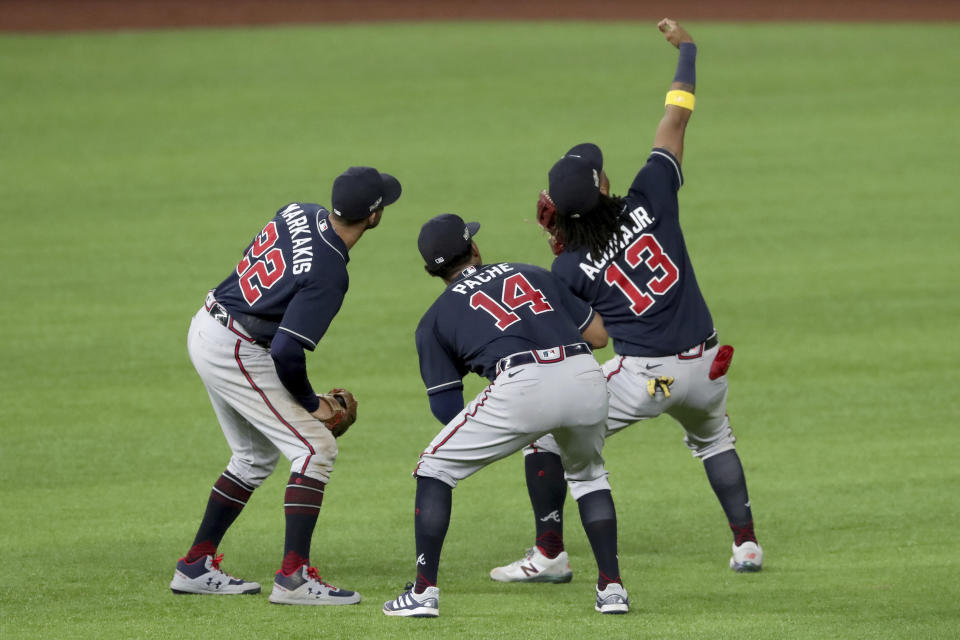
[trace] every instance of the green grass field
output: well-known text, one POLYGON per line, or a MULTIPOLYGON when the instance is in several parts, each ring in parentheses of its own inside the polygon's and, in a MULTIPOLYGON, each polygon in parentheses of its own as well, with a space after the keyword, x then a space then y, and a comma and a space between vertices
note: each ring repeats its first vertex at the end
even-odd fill
MULTIPOLYGON (((572 502, 567 502, 567 540, 576 574, 569 585, 501 585, 488 580, 489 568, 513 560, 530 544, 533 532, 519 454, 494 465, 458 487, 441 569, 442 615, 438 620, 387 620, 378 609, 414 575, 412 467, 439 426, 429 413, 418 370, 412 330, 440 287, 423 273, 415 242, 420 223, 447 210, 484 223, 478 241, 485 258, 550 264, 545 239, 534 223, 534 202, 551 164, 567 147, 587 139, 601 144, 615 192, 622 192, 647 155, 677 57, 651 24, 447 24, 443 23, 0 37, 0 202, 3 230, 0 486, 0 637, 13 638, 569 637, 644 638, 953 638, 960 636, 958 418, 960 414, 960 222, 957 217, 960 25, 688 24, 699 44, 698 107, 687 133, 681 209, 689 249, 722 339, 736 346, 729 405, 767 563, 760 575, 736 575, 727 569, 730 534, 701 469, 682 444, 682 432, 666 418, 631 428, 605 448, 619 514, 621 572, 635 606, 628 616, 600 617, 592 608, 594 566, 572 502), (361 400, 361 421, 344 440, 315 536, 312 558, 326 579, 365 595, 357 607, 311 609, 269 606, 265 594, 241 598, 174 597, 167 588, 177 558, 189 547, 210 489, 230 455, 184 347, 189 319, 269 216, 291 199, 328 203, 331 179, 351 164, 371 164, 400 177, 405 195, 352 253, 347 302, 308 365, 317 388, 350 387, 361 400)), ((230 572, 268 584, 281 559, 284 464, 256 494, 221 546, 230 572)))

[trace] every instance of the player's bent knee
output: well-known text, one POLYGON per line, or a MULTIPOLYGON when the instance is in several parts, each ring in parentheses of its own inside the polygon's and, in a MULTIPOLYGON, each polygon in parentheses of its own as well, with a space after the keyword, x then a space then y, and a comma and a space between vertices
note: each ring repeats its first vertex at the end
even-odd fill
POLYGON ((456 488, 458 482, 461 478, 454 474, 451 470, 442 468, 436 464, 432 464, 429 458, 423 457, 412 475, 416 478, 432 478, 448 485, 452 488, 456 488))
POLYGON ((318 481, 325 483, 329 482, 332 471, 332 465, 320 462, 309 462, 305 465, 294 461, 291 467, 291 473, 297 473, 318 481))
POLYGON ((611 487, 608 480, 606 471, 601 476, 592 479, 584 480, 573 479, 568 477, 568 483, 571 495, 575 501, 590 493, 603 490, 610 491, 611 487))
POLYGON ((522 450, 524 456, 540 453, 551 453, 557 455, 561 455, 561 450, 553 436, 550 434, 547 435, 526 446, 522 450))
POLYGON ((718 435, 717 438, 711 441, 704 441, 688 435, 685 440, 686 446, 690 449, 693 456, 702 460, 706 459, 729 450, 734 450, 736 439, 733 435, 732 431, 728 427, 724 433, 718 435))
POLYGON ((242 481, 247 484, 254 487, 258 487, 271 475, 275 468, 277 463, 278 457, 267 460, 261 460, 257 461, 247 460, 233 456, 227 466, 228 471, 242 481))

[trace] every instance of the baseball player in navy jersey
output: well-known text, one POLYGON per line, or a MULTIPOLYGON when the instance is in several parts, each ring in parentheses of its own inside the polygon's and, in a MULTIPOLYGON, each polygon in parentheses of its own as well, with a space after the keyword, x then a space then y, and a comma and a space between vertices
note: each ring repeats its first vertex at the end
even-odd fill
MULTIPOLYGON (((710 312, 699 289, 679 224, 677 192, 683 182, 681 167, 685 127, 694 107, 696 47, 688 33, 674 21, 665 19, 658 25, 668 41, 680 49, 678 67, 647 163, 638 173, 625 197, 611 197, 599 147, 588 143, 572 148, 549 172, 549 193, 541 193, 537 218, 548 231, 556 257, 551 270, 574 295, 590 304, 603 319, 617 355, 603 366, 610 394, 607 434, 613 434, 633 423, 667 413, 685 429, 687 447, 702 461, 710 483, 726 515, 734 537, 730 568, 742 572, 760 571, 764 557, 756 539, 745 479, 726 409, 727 385, 726 373, 734 349, 720 345, 710 312)), ((562 537, 562 519, 565 491, 562 461, 553 438, 547 435, 525 449, 526 478, 536 521, 536 542, 523 559, 490 571, 494 581, 567 581, 572 575, 562 537)))
POLYGON ((441 278, 447 287, 421 319, 416 331, 416 346, 432 412, 445 426, 423 452, 416 468, 415 524, 417 577, 397 599, 384 603, 383 612, 390 616, 434 617, 439 614, 438 568, 442 544, 449 524, 453 490, 459 482, 489 464, 519 450, 547 433, 552 434, 599 569, 594 608, 603 613, 627 613, 629 602, 619 576, 615 510, 601 455, 608 402, 604 377, 586 341, 597 347, 607 344, 602 322, 589 306, 560 286, 549 272, 536 266, 516 263, 484 264, 472 238, 480 226, 452 214, 442 214, 422 225, 418 244, 429 274, 441 278), (470 371, 486 377, 491 383, 471 402, 464 407, 462 378, 470 371))
POLYGON ((213 486, 200 527, 187 554, 179 560, 170 587, 174 593, 207 594, 259 593, 260 584, 230 576, 220 566, 222 555, 216 555, 218 545, 255 490, 272 473, 281 454, 291 461, 291 471, 284 498, 286 528, 282 566, 275 576, 270 603, 304 605, 340 605, 360 602, 360 594, 327 584, 309 561, 311 539, 338 449, 336 439, 356 417, 356 400, 342 388, 317 396, 307 376, 304 350, 313 351, 342 305, 348 286, 348 253, 365 232, 379 224, 384 208, 399 199, 402 185, 393 177, 369 167, 352 167, 335 180, 332 191, 332 213, 320 205, 294 202, 280 209, 247 248, 237 267, 210 294, 191 322, 188 338, 189 355, 205 386, 233 456, 213 486))

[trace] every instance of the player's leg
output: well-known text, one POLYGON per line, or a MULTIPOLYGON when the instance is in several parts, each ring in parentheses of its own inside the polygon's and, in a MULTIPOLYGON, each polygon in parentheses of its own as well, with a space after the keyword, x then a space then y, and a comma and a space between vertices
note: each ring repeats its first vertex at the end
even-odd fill
POLYGON ((528 433, 522 426, 528 424, 517 409, 517 401, 524 398, 523 385, 536 385, 536 380, 525 377, 509 385, 493 383, 486 388, 443 428, 421 455, 413 475, 417 478, 415 528, 417 577, 399 597, 384 604, 383 613, 392 616, 421 617, 438 615, 439 591, 437 586, 441 551, 450 520, 453 488, 462 480, 489 464, 521 449, 543 431, 528 433))
POLYGON ((582 525, 591 545, 597 565, 596 610, 602 613, 626 613, 629 608, 629 599, 621 581, 617 551, 617 526, 616 513, 601 452, 605 441, 608 410, 608 395, 604 377, 598 369, 592 371, 588 369, 580 372, 568 381, 559 376, 549 383, 559 394, 554 404, 559 415, 558 426, 552 432, 558 446, 572 496, 577 501, 582 525))
POLYGON ((535 541, 522 558, 504 566, 495 567, 490 573, 491 579, 502 582, 569 582, 573 576, 563 542, 563 525, 564 509, 567 487, 562 460, 554 436, 547 434, 523 449, 527 489, 533 510, 535 527, 535 541))
POLYGON ((237 374, 232 383, 217 390, 244 419, 248 421, 265 440, 292 462, 284 497, 285 531, 282 565, 275 576, 270 601, 279 604, 316 605, 356 604, 361 598, 359 594, 330 585, 321 578, 318 570, 310 564, 310 549, 324 494, 338 451, 336 440, 324 424, 311 416, 289 393, 280 381, 268 351, 244 342, 235 343, 229 355, 231 362, 224 365, 233 369, 237 374))
POLYGON ((704 353, 703 358, 682 364, 680 369, 688 385, 684 401, 671 407, 667 412, 680 423, 686 432, 685 443, 694 456, 702 460, 707 478, 724 512, 733 535, 733 556, 729 565, 737 571, 759 571, 762 567, 762 550, 758 544, 744 471, 735 446, 736 441, 726 412, 727 380, 725 376, 710 381, 708 376, 710 364, 716 352, 715 348, 704 353))
POLYGON ((216 364, 219 347, 216 340, 208 340, 200 329, 205 321, 205 312, 193 321, 188 339, 188 348, 198 372, 203 380, 219 423, 233 454, 230 463, 214 484, 192 546, 179 562, 170 588, 176 593, 258 593, 261 585, 234 578, 219 568, 222 555, 217 556, 216 552, 226 532, 237 518, 255 490, 272 471, 277 459, 279 452, 216 392, 219 368, 216 364))
MULTIPOLYGON (((563 511, 567 486, 563 466, 555 439, 548 433, 523 450, 527 488, 534 514, 535 542, 522 558, 507 565, 493 568, 490 575, 493 580, 505 582, 566 582, 573 578, 563 540, 563 511)), ((634 367, 625 358, 617 356, 602 365, 603 376, 608 379, 609 399, 607 427, 607 437, 640 420, 657 415, 660 409, 650 407, 634 390, 646 386, 632 381, 634 367)))

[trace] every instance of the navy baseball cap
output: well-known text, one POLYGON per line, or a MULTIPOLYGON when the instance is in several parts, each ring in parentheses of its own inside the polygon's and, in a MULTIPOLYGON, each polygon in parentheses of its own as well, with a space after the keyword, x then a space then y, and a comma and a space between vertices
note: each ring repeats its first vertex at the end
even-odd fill
POLYGON ((603 168, 603 157, 602 152, 596 144, 590 143, 581 143, 571 148, 563 157, 579 157, 587 161, 590 166, 600 172, 603 168))
POLYGON ((465 223, 461 217, 455 214, 445 213, 436 216, 422 225, 418 240, 418 247, 423 258, 427 265, 434 267, 448 263, 451 259, 466 254, 470 249, 473 236, 478 232, 481 225, 477 222, 465 223))
POLYGON ((596 206, 600 195, 600 176, 601 168, 586 158, 578 155, 565 155, 549 170, 549 184, 548 191, 550 196, 557 208, 558 213, 566 215, 576 215, 588 212, 596 206))
POLYGON ((371 167, 355 166, 350 168, 335 179, 333 184, 331 202, 334 214, 348 221, 358 221, 366 218, 378 208, 387 206, 397 201, 401 194, 402 189, 398 179, 388 174, 382 173, 371 167))

